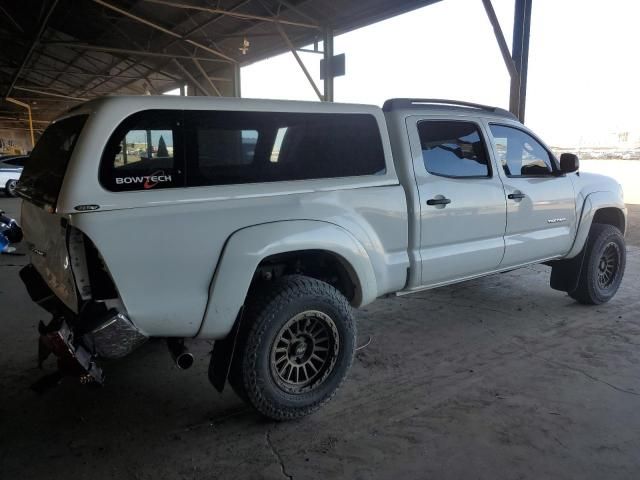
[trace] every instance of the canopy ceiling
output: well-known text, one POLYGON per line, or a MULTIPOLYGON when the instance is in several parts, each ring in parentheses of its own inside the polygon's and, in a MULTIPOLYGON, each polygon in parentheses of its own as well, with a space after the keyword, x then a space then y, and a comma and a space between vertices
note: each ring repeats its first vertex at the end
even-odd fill
MULTIPOLYGON (((327 27, 336 35, 433 3, 439 0, 242 0, 0 0, 0 94, 31 105, 36 128, 41 127, 64 110, 87 99, 109 94, 157 94, 187 83, 200 95, 233 95, 239 67, 289 50, 292 44, 298 47, 320 41, 327 27), (245 39, 249 42, 248 50, 242 49, 245 39)), ((0 106, 0 126, 25 126, 26 110, 4 100, 0 106)))

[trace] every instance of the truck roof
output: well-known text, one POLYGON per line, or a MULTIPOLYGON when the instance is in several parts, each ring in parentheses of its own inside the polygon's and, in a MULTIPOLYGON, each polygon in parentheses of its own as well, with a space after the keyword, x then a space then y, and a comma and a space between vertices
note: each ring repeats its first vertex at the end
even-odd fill
POLYGON ((518 121, 517 117, 507 110, 497 107, 474 103, 455 100, 426 98, 395 98, 386 100, 382 108, 384 112, 404 110, 414 110, 427 111, 430 113, 450 113, 454 112, 459 113, 476 113, 479 111, 483 114, 505 118, 518 121))
POLYGON ((168 95, 148 95, 143 96, 108 96, 90 100, 67 111, 61 117, 82 113, 92 113, 100 109, 127 110, 132 111, 150 109, 221 110, 258 111, 316 113, 366 113, 376 115, 381 115, 380 107, 373 105, 325 102, 260 99, 227 97, 178 96, 168 95))
MULTIPOLYGON (((155 95, 151 96, 112 96, 97 98, 76 106, 61 115, 58 119, 81 113, 89 114, 105 107, 122 112, 149 109, 237 110, 244 111, 302 112, 307 113, 367 113, 376 116, 381 113, 380 107, 374 105, 331 102, 279 100, 226 97, 211 97, 155 95)), ((385 101, 382 112, 401 112, 407 115, 418 113, 438 114, 477 114, 518 121, 513 114, 502 108, 455 100, 424 98, 396 98, 385 101)))

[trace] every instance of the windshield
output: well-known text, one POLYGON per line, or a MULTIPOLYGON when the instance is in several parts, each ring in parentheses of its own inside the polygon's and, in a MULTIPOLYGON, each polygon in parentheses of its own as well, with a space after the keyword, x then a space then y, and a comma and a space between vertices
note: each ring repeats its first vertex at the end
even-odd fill
POLYGON ((70 157, 78 137, 88 116, 82 115, 58 121, 47 128, 30 155, 18 184, 17 191, 20 195, 41 206, 48 205, 51 209, 55 206, 70 157))

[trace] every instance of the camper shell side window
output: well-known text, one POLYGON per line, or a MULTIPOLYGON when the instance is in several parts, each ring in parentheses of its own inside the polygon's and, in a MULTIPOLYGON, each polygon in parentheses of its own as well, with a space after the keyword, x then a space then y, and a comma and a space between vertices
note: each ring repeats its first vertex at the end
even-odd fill
POLYGON ((181 139, 182 133, 182 112, 177 110, 147 110, 128 117, 116 130, 109 140, 103 153, 100 169, 100 183, 107 189, 113 191, 152 190, 184 186, 184 157, 181 139))
POLYGON ((116 129, 105 149, 100 170, 100 181, 105 188, 112 191, 147 190, 186 186, 191 187, 255 183, 386 174, 386 167, 382 141, 377 120, 371 114, 345 114, 221 111, 163 111, 154 110, 137 113, 128 118, 116 129))

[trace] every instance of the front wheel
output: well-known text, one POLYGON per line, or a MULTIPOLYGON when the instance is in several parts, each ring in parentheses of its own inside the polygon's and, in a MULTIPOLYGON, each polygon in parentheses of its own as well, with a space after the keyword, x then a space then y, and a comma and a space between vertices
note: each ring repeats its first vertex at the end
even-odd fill
POLYGON ((17 180, 13 179, 11 179, 6 183, 5 188, 5 192, 7 196, 11 197, 15 197, 17 196, 16 189, 17 184, 17 180))
POLYGON ((229 381, 235 391, 266 417, 276 420, 290 420, 310 414, 332 398, 343 381, 352 363, 355 350, 356 328, 351 308, 347 300, 338 290, 326 283, 309 277, 296 275, 284 277, 275 281, 249 300, 243 324, 248 326, 240 334, 239 347, 233 361, 229 381))
POLYGON ((624 238, 619 229, 612 225, 596 223, 592 225, 587 242, 585 255, 577 287, 574 291, 568 294, 582 304, 598 305, 607 302, 616 294, 624 274, 626 262, 626 248, 624 238))

